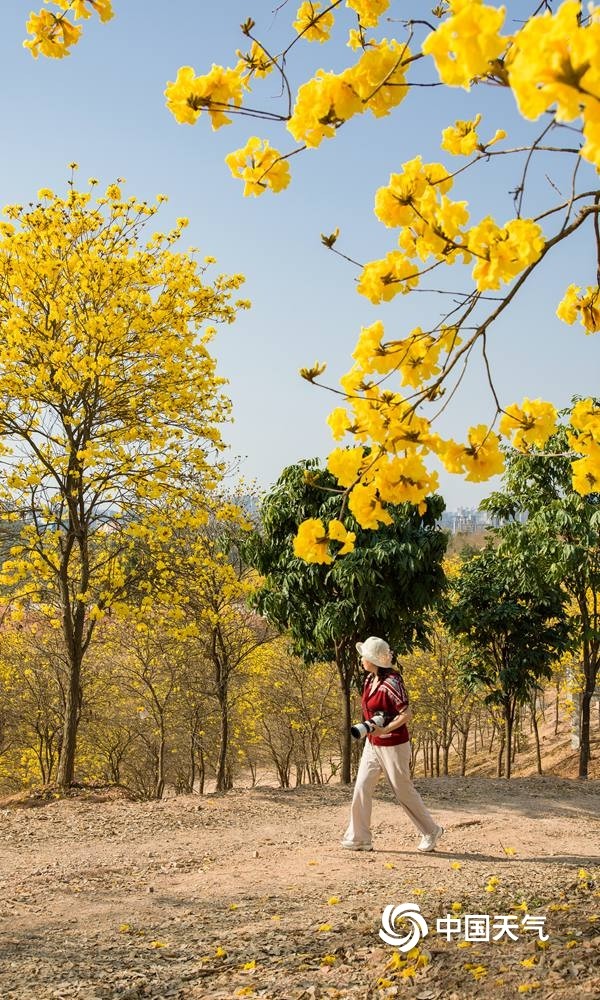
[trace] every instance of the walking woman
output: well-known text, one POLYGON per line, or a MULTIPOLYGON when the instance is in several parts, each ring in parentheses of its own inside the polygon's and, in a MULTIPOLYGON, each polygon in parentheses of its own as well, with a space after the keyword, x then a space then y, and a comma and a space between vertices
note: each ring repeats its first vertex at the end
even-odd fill
POLYGON ((410 765, 411 751, 407 726, 412 717, 407 693, 401 675, 392 668, 392 654, 387 642, 377 637, 370 637, 363 643, 357 643, 356 647, 362 658, 362 665, 367 673, 362 694, 362 714, 366 721, 381 712, 385 717, 385 725, 375 726, 366 738, 355 785, 349 824, 340 846, 350 850, 372 851, 371 824, 372 794, 381 774, 385 774, 397 800, 422 836, 417 849, 424 852, 433 851, 444 830, 433 819, 415 788, 410 777, 410 765))

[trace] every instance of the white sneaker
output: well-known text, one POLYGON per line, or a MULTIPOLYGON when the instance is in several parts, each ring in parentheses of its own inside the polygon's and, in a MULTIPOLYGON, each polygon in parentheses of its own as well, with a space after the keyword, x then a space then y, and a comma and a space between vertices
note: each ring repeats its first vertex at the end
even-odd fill
POLYGON ((373 851, 373 846, 369 843, 354 843, 347 841, 342 840, 340 844, 342 848, 355 851, 373 851))
POLYGON ((438 840, 443 836, 445 831, 443 827, 439 826, 433 834, 424 835, 418 845, 418 850, 422 852, 429 852, 434 851, 438 840))

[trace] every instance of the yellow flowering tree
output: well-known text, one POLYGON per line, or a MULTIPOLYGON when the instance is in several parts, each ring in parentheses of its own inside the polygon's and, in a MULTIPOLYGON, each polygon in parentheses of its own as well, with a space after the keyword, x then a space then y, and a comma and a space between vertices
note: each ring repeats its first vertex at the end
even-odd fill
POLYGON ((415 759, 421 744, 425 765, 427 758, 427 746, 430 742, 435 754, 435 774, 449 775, 450 751, 455 743, 459 760, 460 775, 464 776, 466 772, 468 740, 476 697, 462 681, 458 665, 460 654, 460 646, 446 628, 438 615, 432 615, 428 635, 428 648, 416 650, 402 658, 401 669, 415 707, 415 718, 411 728, 411 737, 415 746, 415 759))
POLYGON ((275 770, 281 787, 291 787, 293 771, 296 787, 304 782, 320 784, 327 782, 338 769, 341 755, 338 720, 340 708, 336 666, 331 662, 316 662, 307 670, 305 664, 291 653, 289 640, 283 636, 274 642, 257 650, 244 683, 242 696, 238 705, 236 726, 242 759, 250 765, 255 780, 259 762, 275 770), (254 753, 254 760, 249 760, 248 749, 254 753))
MULTIPOLYGON (((342 404, 330 416, 334 438, 353 441, 354 463, 341 481, 361 525, 377 528, 382 503, 420 502, 436 488, 436 474, 428 471, 427 456, 435 454, 449 472, 482 482, 503 469, 502 438, 522 451, 545 442, 555 427, 556 411, 551 401, 527 398, 517 403, 500 399, 492 380, 486 352, 488 335, 555 247, 582 230, 588 235, 591 259, 598 258, 600 197, 597 174, 600 163, 600 7, 577 0, 512 5, 513 9, 479 0, 440 0, 428 16, 392 0, 317 0, 301 3, 294 14, 288 44, 275 53, 261 40, 251 17, 241 25, 245 51, 237 49, 229 67, 215 64, 206 73, 184 65, 165 89, 167 107, 179 123, 190 125, 207 118, 215 131, 237 118, 254 119, 284 128, 290 145, 281 151, 256 134, 225 158, 234 176, 242 181, 247 197, 281 191, 290 184, 290 158, 317 148, 363 114, 383 118, 393 114, 414 87, 437 85, 468 90, 491 85, 507 94, 501 127, 483 121, 481 113, 449 123, 440 137, 444 160, 426 163, 418 154, 402 163, 375 195, 375 214, 393 238, 388 252, 381 258, 359 262, 358 292, 377 306, 417 290, 426 292, 428 276, 436 274, 437 291, 452 295, 450 307, 411 329, 387 331, 379 318, 360 332, 349 372, 341 379, 342 404), (441 436, 434 421, 459 386, 465 367, 478 352, 484 357, 495 413, 491 423, 481 421, 466 430, 462 441, 441 436), (473 217, 464 180, 485 184, 478 174, 498 156, 515 160, 515 192, 512 218, 473 217), (296 86, 290 67, 302 47, 330 48, 337 61, 344 40, 352 53, 350 64, 335 72, 321 68, 296 86), (565 196, 553 184, 547 203, 532 208, 527 193, 544 174, 548 155, 563 164, 565 196), (263 104, 259 96, 267 77, 277 80, 282 105, 275 111, 271 87, 263 104), (455 293, 457 269, 466 289, 455 293), (443 278, 453 266, 451 287, 443 278), (390 21, 398 37, 388 37, 390 21)), ((63 56, 78 39, 82 20, 94 13, 105 20, 113 14, 108 0, 56 0, 30 19, 27 45, 35 55, 63 56)), ((567 324, 580 323, 587 335, 600 331, 600 292, 597 273, 568 275, 551 306, 567 324)), ((572 440, 573 488, 586 495, 600 485, 600 441, 594 432, 572 440)), ((337 253, 338 230, 322 237, 325 245, 337 253)), ((315 383, 324 365, 303 369, 304 377, 315 383)), ((335 450, 329 468, 335 475, 335 450)))
POLYGON ((179 533, 170 546, 169 586, 165 593, 170 603, 176 605, 175 622, 179 621, 179 636, 188 641, 188 655, 195 656, 204 668, 202 708, 206 718, 214 708, 218 718, 213 739, 212 753, 217 791, 223 791, 232 786, 231 734, 238 702, 242 696, 243 682, 257 652, 276 637, 276 631, 249 607, 249 598, 256 584, 256 574, 241 557, 241 549, 252 528, 252 523, 238 505, 217 498, 212 502, 206 523, 198 530, 179 533))
POLYGON ((62 632, 63 654, 69 669, 58 780, 62 786, 72 782, 81 694, 81 667, 99 619, 125 599, 132 586, 149 590, 162 566, 149 571, 153 546, 163 545, 178 527, 203 523, 203 511, 182 503, 193 480, 196 494, 206 493, 218 480, 219 425, 230 411, 208 345, 218 321, 232 322, 237 308, 232 298, 243 278, 218 276, 209 284, 192 253, 174 250, 187 220, 179 219, 174 229, 142 241, 143 231, 158 207, 122 194, 119 184, 110 184, 105 194, 94 199, 91 191, 77 191, 72 180, 64 198, 44 188, 30 206, 7 205, 0 228, 0 451, 5 474, 0 489, 0 518, 22 525, 18 542, 3 562, 0 583, 18 615, 31 604, 62 632), (176 515, 169 509, 178 500, 176 515))

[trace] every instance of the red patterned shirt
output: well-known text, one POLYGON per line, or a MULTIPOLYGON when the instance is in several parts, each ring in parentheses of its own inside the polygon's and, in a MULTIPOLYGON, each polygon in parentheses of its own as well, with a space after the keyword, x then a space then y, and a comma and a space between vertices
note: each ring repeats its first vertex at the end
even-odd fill
MULTIPOLYGON (((366 678, 363 690, 361 706, 364 720, 370 719, 379 712, 383 712, 387 716, 385 725, 408 707, 409 699, 401 674, 391 671, 383 675, 373 692, 373 684, 377 679, 374 675, 370 675, 366 678)), ((409 741, 409 734, 406 724, 386 735, 368 735, 367 739, 375 745, 390 746, 402 744, 409 741)))

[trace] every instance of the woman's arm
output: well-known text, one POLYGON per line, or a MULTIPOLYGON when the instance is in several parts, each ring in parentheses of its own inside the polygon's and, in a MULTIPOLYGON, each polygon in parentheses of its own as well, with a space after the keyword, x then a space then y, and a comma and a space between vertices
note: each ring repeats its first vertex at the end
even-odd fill
POLYGON ((404 710, 397 715, 384 727, 375 727, 373 730, 373 735, 386 735, 398 729, 402 726, 412 721, 413 715, 410 706, 407 706, 404 710))

